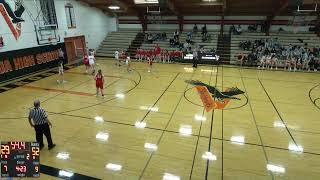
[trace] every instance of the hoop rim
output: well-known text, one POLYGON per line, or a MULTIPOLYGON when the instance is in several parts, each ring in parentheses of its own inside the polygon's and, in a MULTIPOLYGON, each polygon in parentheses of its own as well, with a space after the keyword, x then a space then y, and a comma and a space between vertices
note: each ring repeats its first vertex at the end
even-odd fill
POLYGON ((49 37, 48 40, 49 44, 52 45, 57 45, 58 43, 57 39, 49 37))

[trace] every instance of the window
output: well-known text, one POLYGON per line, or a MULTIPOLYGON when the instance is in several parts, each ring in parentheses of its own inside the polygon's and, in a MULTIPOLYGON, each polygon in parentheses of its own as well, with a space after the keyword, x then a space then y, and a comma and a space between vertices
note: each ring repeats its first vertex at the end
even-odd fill
POLYGON ((69 3, 68 2, 65 6, 66 16, 67 20, 67 24, 68 28, 76 28, 75 17, 74 10, 73 6, 69 3))
POLYGON ((40 0, 40 4, 43 16, 44 25, 56 25, 56 26, 52 26, 57 28, 57 19, 56 14, 54 0, 40 0))

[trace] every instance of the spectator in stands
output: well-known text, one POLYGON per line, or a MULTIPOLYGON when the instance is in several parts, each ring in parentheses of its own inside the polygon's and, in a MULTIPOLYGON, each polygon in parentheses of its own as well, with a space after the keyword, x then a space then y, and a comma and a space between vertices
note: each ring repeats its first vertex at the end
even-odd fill
POLYGON ((260 69, 264 69, 266 64, 267 58, 267 54, 265 53, 260 59, 258 67, 258 69, 262 68, 260 69))
POLYGON ((309 51, 304 53, 302 58, 303 64, 302 65, 302 69, 308 70, 309 68, 309 61, 310 63, 309 56, 310 52, 309 51))
POLYGON ((186 42, 183 44, 183 47, 186 51, 188 49, 190 45, 188 44, 190 43, 186 42))
POLYGON ((207 35, 207 27, 205 23, 204 26, 202 28, 202 37, 206 37, 207 35))
POLYGON ((161 33, 156 33, 154 37, 153 38, 154 41, 158 41, 162 40, 161 33))
POLYGON ((230 28, 230 34, 236 34, 235 31, 236 33, 236 29, 234 25, 233 24, 230 28))
POLYGON ((193 36, 192 32, 190 30, 187 34, 188 41, 189 40, 191 40, 193 36))
POLYGON ((248 30, 249 32, 253 32, 257 31, 258 26, 259 25, 256 24, 248 26, 248 30))
POLYGON ((284 70, 286 70, 288 68, 289 71, 291 71, 291 62, 290 55, 288 55, 284 62, 284 70))
POLYGON ((174 39, 179 39, 179 32, 176 28, 176 31, 174 33, 174 39))
POLYGON ((161 35, 163 41, 165 41, 167 38, 166 32, 163 32, 161 35))
POLYGON ((237 35, 240 35, 242 32, 242 28, 239 24, 238 27, 237 26, 236 31, 237 35))
POLYGON ((174 41, 173 47, 179 47, 180 46, 180 42, 178 38, 175 38, 174 41))
POLYGON ((278 59, 275 54, 275 52, 272 56, 271 54, 271 57, 269 61, 267 63, 267 68, 270 68, 272 70, 274 66, 277 71, 278 67, 278 59))
POLYGON ((312 69, 316 72, 319 66, 319 60, 316 60, 313 54, 310 55, 309 67, 308 71, 310 71, 312 69))
POLYGON ((196 23, 193 28, 193 33, 196 35, 198 32, 198 27, 196 23))
POLYGON ((171 38, 169 41, 171 47, 173 47, 175 42, 175 40, 171 38))
POLYGON ((152 34, 149 34, 148 37, 148 42, 152 44, 153 42, 153 38, 152 34))
POLYGON ((144 37, 144 41, 147 42, 148 42, 148 40, 149 34, 147 33, 145 33, 144 37))
POLYGON ((248 58, 248 62, 247 60, 248 64, 248 65, 252 65, 256 64, 256 63, 258 59, 257 55, 255 51, 254 51, 250 53, 249 52, 248 58))
MULTIPOLYGON (((291 68, 293 65, 293 71, 296 71, 297 70, 297 66, 298 58, 297 56, 293 56, 293 58, 291 58, 291 68)), ((291 72, 291 69, 290 70, 291 72)))
POLYGON ((212 48, 208 51, 211 53, 216 54, 216 50, 213 48, 212 48))
POLYGON ((261 24, 261 32, 266 32, 267 30, 267 26, 268 22, 266 21, 262 21, 261 24))

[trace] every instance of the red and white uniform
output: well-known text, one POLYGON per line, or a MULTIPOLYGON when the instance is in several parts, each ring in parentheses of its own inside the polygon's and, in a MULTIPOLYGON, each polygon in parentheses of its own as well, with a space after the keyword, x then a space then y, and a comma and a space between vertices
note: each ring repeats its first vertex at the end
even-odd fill
POLYGON ((103 88, 104 80, 104 76, 99 74, 98 73, 95 77, 96 83, 96 88, 104 89, 103 88))
POLYGON ((155 51, 155 55, 160 55, 161 51, 161 48, 158 46, 156 46, 155 51))
POLYGON ((151 67, 153 63, 153 62, 151 58, 148 58, 148 63, 151 67))
POLYGON ((84 65, 89 66, 89 59, 87 55, 85 55, 83 59, 83 61, 84 65))
POLYGON ((62 64, 60 64, 58 71, 59 71, 59 75, 63 75, 64 73, 64 69, 62 64))

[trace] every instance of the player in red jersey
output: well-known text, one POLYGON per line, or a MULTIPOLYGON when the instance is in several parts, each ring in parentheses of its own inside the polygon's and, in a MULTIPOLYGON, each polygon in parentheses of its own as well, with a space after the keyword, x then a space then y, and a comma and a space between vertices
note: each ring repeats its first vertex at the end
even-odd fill
POLYGON ((161 49, 159 45, 160 44, 156 44, 154 51, 155 60, 158 62, 162 61, 161 60, 161 49))
POLYGON ((97 97, 99 93, 99 89, 103 98, 104 96, 103 89, 104 81, 104 77, 101 70, 98 70, 98 72, 95 77, 96 85, 96 95, 97 97))
POLYGON ((89 63, 89 59, 87 55, 86 54, 83 58, 83 65, 84 63, 86 70, 86 72, 87 74, 90 67, 89 63))
POLYGON ((148 70, 148 72, 151 72, 152 68, 153 61, 152 60, 149 56, 147 59, 149 67, 148 70))
POLYGON ((124 63, 126 58, 125 51, 122 49, 120 53, 120 65, 123 61, 124 63))

